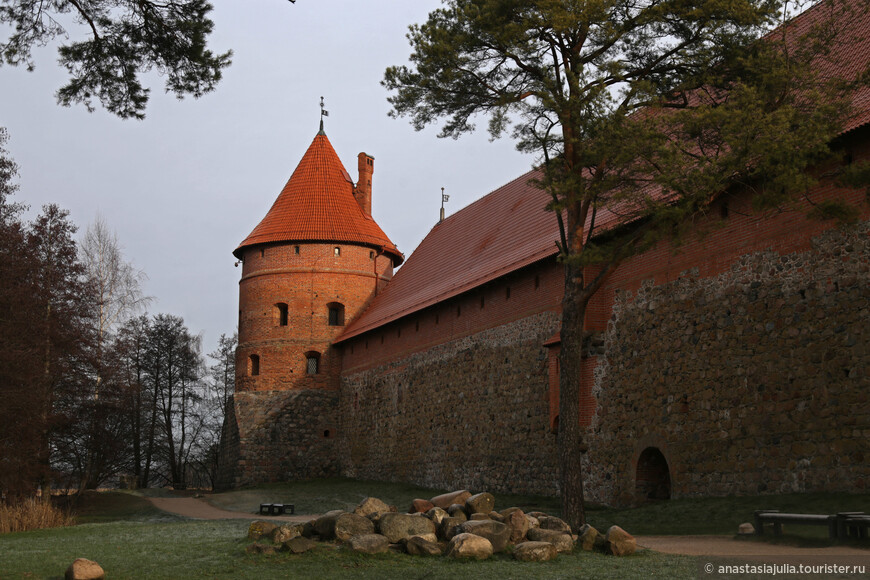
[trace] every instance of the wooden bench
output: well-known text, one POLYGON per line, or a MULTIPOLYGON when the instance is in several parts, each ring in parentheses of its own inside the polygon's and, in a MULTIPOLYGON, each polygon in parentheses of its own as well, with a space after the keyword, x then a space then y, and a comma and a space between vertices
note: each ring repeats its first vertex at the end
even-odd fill
POLYGON ((870 529, 870 515, 867 515, 862 512, 840 512, 836 515, 837 519, 837 533, 839 538, 844 539, 848 538, 863 539, 868 538, 868 529, 870 529))
POLYGON ((260 503, 259 513, 262 515, 283 515, 288 511, 291 515, 295 513, 295 504, 268 503, 260 503))
POLYGON ((776 510, 759 510, 755 512, 755 533, 758 535, 764 535, 764 525, 772 522, 774 535, 778 536, 782 534, 782 524, 785 523, 807 525, 822 525, 827 526, 829 538, 835 540, 838 536, 838 517, 835 515, 782 513, 776 510))

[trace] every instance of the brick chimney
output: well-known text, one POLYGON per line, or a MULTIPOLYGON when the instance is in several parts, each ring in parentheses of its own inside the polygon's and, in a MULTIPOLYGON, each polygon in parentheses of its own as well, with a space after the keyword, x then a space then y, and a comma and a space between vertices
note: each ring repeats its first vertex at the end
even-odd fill
POLYGON ((372 177, 373 173, 374 158, 361 151, 358 156, 358 182, 354 190, 354 196, 365 214, 371 216, 372 177))

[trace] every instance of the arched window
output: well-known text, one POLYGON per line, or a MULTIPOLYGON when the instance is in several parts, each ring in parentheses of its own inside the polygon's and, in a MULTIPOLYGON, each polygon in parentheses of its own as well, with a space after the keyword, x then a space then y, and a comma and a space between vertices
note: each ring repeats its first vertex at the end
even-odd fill
POLYGON ((274 306, 274 317, 276 326, 288 326, 288 305, 285 303, 276 303, 274 306))
POLYGON ((328 326, 344 326, 345 308, 343 304, 335 302, 327 304, 328 310, 328 326))
POLYGON ((313 351, 309 351, 311 352, 306 353, 306 374, 311 375, 317 375, 320 370, 320 353, 313 351))
POLYGON ((260 373, 260 359, 259 355, 253 354, 249 358, 249 370, 251 376, 258 376, 260 373))
POLYGON ((340 257, 341 253, 341 251, 340 247, 335 246, 333 251, 335 257, 340 257))

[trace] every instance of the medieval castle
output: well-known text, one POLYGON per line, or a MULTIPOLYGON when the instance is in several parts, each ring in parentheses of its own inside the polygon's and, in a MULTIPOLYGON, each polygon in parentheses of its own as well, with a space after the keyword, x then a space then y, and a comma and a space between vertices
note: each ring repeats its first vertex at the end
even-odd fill
MULTIPOLYGON (((545 208, 547 195, 530 184, 531 171, 437 224, 407 260, 370 216, 374 158, 361 152, 355 184, 321 129, 265 218, 233 252, 243 264, 240 286, 236 392, 224 426, 220 479, 221 487, 338 475, 367 479, 406 481, 431 487, 557 494, 558 359, 563 272, 556 259, 557 222, 545 208)), ((596 334, 584 360, 581 420, 586 430, 585 489, 590 501, 625 504, 640 498, 822 490, 858 491, 870 488, 870 212, 866 192, 824 181, 808 195, 808 204, 836 197, 863 208, 860 223, 846 227, 807 219, 803 211, 755 214, 746 195, 730 194, 717 200, 707 233, 674 248, 665 243, 620 265, 593 299, 585 325, 596 334)), ((837 140, 848 162, 870 159, 870 87, 854 94, 855 113, 837 140)), ((841 65, 858 72, 870 64, 870 36, 838 49, 841 65)), ((870 27, 867 16, 852 25, 866 34, 870 27)))

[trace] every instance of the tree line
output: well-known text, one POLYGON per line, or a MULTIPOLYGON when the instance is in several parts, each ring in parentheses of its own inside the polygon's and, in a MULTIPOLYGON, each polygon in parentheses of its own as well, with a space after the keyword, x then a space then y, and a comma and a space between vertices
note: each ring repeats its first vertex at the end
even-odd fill
POLYGON ((22 218, 26 207, 14 201, 16 167, 5 151, 6 131, 0 127, 0 398, 0 492, 8 498, 30 495, 40 488, 45 496, 52 486, 80 490, 116 483, 121 476, 135 486, 210 486, 214 482, 220 433, 225 407, 233 386, 236 336, 221 336, 217 350, 204 357, 200 337, 190 332, 181 317, 163 313, 150 315, 145 312, 149 301, 140 288, 144 275, 125 261, 117 239, 104 222, 98 218, 77 242, 77 228, 64 209, 47 204, 33 221, 22 218))

